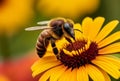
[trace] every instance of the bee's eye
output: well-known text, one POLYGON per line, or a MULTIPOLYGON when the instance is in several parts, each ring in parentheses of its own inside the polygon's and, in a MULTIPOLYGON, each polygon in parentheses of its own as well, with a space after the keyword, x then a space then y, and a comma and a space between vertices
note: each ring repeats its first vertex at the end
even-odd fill
POLYGON ((64 23, 63 27, 64 26, 65 31, 70 31, 71 28, 69 24, 68 23, 64 23))
POLYGON ((64 23, 64 26, 66 29, 70 27, 70 24, 68 23, 64 23))
POLYGON ((74 32, 72 26, 71 27, 69 23, 64 23, 63 27, 66 33, 72 37, 73 39, 74 37, 74 32))
POLYGON ((65 23, 64 26, 66 28, 70 25, 67 23, 65 23))
POLYGON ((73 28, 73 24, 71 23, 66 22, 64 25, 64 27, 69 28, 67 27, 73 28))

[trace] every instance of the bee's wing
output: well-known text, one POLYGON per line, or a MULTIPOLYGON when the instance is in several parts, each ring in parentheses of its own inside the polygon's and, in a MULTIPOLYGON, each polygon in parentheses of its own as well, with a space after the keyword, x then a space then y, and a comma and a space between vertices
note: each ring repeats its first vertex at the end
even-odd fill
POLYGON ((42 21, 36 23, 39 25, 46 25, 47 26, 50 21, 51 20, 46 20, 48 21, 42 21))
POLYGON ((30 31, 39 30, 47 29, 51 29, 51 27, 45 26, 35 26, 33 27, 25 28, 26 31, 30 31))

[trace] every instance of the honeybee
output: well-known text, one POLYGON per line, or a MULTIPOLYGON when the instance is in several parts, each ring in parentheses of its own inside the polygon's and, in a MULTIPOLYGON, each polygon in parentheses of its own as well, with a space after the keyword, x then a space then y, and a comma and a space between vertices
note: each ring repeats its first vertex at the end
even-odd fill
POLYGON ((71 42, 70 38, 71 38, 75 39, 75 35, 73 27, 74 23, 72 20, 63 18, 54 18, 56 19, 52 19, 47 21, 43 21, 36 23, 40 26, 31 27, 24 29, 27 31, 31 31, 44 29, 40 34, 38 37, 36 45, 37 54, 38 54, 40 58, 43 57, 46 51, 46 49, 50 41, 52 48, 53 52, 57 58, 58 59, 60 59, 60 57, 58 49, 56 46, 55 42, 56 40, 60 40, 62 37, 63 35, 67 41, 70 42, 71 42))

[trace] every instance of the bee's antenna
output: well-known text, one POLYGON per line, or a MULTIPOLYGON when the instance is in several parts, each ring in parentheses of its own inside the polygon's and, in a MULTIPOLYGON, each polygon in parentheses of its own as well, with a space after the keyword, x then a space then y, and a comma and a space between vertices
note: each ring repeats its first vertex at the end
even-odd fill
POLYGON ((82 33, 84 33, 82 31, 78 29, 73 29, 82 33))

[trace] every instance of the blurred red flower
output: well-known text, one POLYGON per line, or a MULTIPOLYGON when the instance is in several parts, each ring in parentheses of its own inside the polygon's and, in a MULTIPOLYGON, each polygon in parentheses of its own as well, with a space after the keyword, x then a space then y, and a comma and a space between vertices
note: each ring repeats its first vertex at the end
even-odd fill
POLYGON ((30 53, 32 54, 29 54, 26 56, 19 59, 6 61, 7 62, 0 63, 0 75, 2 75, 8 78, 9 80, 10 81, 37 81, 37 78, 34 78, 34 80, 31 74, 32 74, 30 67, 31 69, 31 66, 35 61, 36 60, 38 59, 37 55, 34 53, 30 53))

